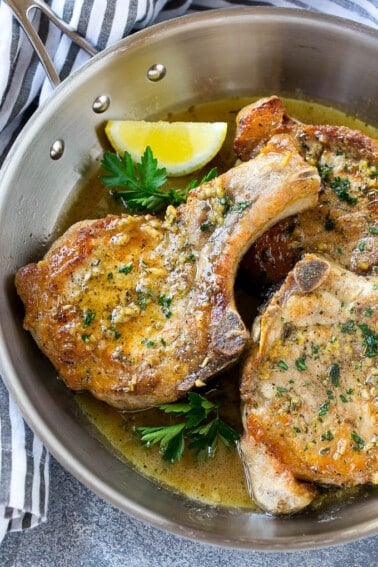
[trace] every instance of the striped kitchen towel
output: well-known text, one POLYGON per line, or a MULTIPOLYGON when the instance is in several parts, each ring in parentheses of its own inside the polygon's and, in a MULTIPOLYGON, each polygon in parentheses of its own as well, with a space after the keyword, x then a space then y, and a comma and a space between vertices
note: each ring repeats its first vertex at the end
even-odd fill
MULTIPOLYGON (((337 15, 378 29, 378 0, 361 0, 353 2, 348 0, 276 0, 261 2, 250 0, 49 0, 48 4, 57 15, 99 50, 103 49, 129 34, 156 22, 200 10, 238 6, 274 6, 286 8, 299 8, 337 15)), ((32 527, 47 519, 47 511, 49 478, 48 473, 49 456, 41 442, 36 438, 24 422, 19 411, 13 402, 0 378, 0 542, 7 531, 15 531, 32 527)), ((1 164, 19 131, 35 109, 51 94, 52 89, 36 56, 4 0, 0 0, 0 163, 1 164)), ((44 42, 62 80, 86 61, 89 55, 76 46, 41 14, 39 10, 34 10, 31 21, 44 42)))
POLYGON ((48 468, 49 462, 49 455, 39 439, 35 436, 24 422, 18 409, 10 397, 4 385, 0 379, 0 408, 1 412, 0 427, 0 543, 8 530, 17 531, 34 526, 46 520, 49 474, 48 468))

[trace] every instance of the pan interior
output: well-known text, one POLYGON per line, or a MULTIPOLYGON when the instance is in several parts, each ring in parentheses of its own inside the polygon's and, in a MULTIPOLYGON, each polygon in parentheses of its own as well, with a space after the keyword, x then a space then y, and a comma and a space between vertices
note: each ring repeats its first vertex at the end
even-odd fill
POLYGON ((27 421, 59 461, 85 484, 116 506, 140 518, 179 535, 222 545, 250 549, 293 549, 330 545, 375 533, 377 529, 377 493, 369 489, 366 498, 333 506, 329 510, 281 520, 244 510, 200 504, 156 485, 119 460, 99 436, 92 431, 74 403, 73 397, 55 377, 54 371, 22 328, 22 311, 13 286, 14 273, 21 265, 39 258, 49 245, 59 216, 76 189, 96 169, 105 144, 102 127, 109 118, 139 119, 160 115, 200 102, 227 98, 276 94, 319 101, 357 115, 371 124, 378 125, 378 107, 375 90, 378 83, 377 40, 374 31, 336 19, 299 11, 260 8, 218 11, 186 17, 139 32, 95 58, 58 88, 49 102, 35 114, 17 141, 1 172, 0 223, 1 300, 0 305, 0 359, 1 373, 27 421), (50 160, 50 146, 57 140, 64 140, 65 150, 60 160, 50 160), (93 111, 93 102, 102 94, 110 98, 109 109, 100 114, 93 111), (155 64, 164 65, 166 72, 161 81, 149 81, 148 72, 155 64))

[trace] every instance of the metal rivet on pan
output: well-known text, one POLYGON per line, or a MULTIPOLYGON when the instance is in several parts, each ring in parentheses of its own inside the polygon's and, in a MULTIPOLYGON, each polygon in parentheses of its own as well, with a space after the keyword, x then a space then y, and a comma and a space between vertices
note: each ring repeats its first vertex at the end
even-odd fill
POLYGON ((64 141, 62 140, 56 140, 50 147, 50 155, 51 159, 56 160, 61 159, 59 158, 63 155, 64 149, 64 141))
POLYGON ((109 107, 110 103, 110 98, 106 95, 100 95, 93 101, 92 108, 95 113, 102 113, 106 111, 109 107))
POLYGON ((151 81, 156 82, 162 79, 163 79, 166 74, 166 67, 162 64, 158 63, 153 65, 148 69, 147 74, 147 78, 151 81))

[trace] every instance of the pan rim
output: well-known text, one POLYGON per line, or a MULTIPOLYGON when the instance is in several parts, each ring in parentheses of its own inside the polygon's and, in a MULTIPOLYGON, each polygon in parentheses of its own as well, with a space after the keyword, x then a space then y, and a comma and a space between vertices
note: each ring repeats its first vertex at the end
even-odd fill
MULTIPOLYGON (((125 505, 120 508, 142 520, 176 535, 210 544, 241 549, 272 551, 311 549, 349 542, 364 537, 375 535, 378 531, 378 519, 374 522, 367 520, 348 529, 343 528, 326 534, 319 534, 303 537, 298 541, 298 535, 278 539, 268 550, 266 540, 232 541, 225 541, 219 534, 193 530, 190 536, 184 533, 186 528, 170 522, 165 518, 137 505, 134 501, 122 495, 125 505)), ((119 497, 97 476, 82 465, 52 433, 39 415, 35 407, 31 406, 26 391, 14 370, 11 356, 6 346, 2 321, 0 321, 0 358, 1 372, 4 380, 26 420, 54 457, 79 480, 113 505, 120 507, 119 497)), ((64 96, 65 92, 78 77, 85 76, 85 71, 102 59, 124 50, 137 48, 139 44, 160 37, 165 31, 169 35, 176 33, 176 29, 200 24, 208 26, 210 22, 224 17, 225 8, 205 13, 188 15, 139 31, 97 55, 74 73, 59 86, 50 98, 32 117, 21 132, 31 136, 34 126, 46 112, 46 108, 51 109, 59 96, 64 96)), ((257 7, 253 8, 227 8, 227 16, 239 17, 247 15, 254 18, 270 16, 277 18, 288 17, 316 21, 320 25, 326 21, 338 28, 347 26, 364 34, 374 35, 374 30, 361 24, 357 24, 341 18, 294 9, 257 7)), ((6 172, 22 149, 24 141, 19 136, 9 153, 0 172, 0 185, 6 177, 6 172)), ((1 191, 0 202, 4 198, 1 191)))

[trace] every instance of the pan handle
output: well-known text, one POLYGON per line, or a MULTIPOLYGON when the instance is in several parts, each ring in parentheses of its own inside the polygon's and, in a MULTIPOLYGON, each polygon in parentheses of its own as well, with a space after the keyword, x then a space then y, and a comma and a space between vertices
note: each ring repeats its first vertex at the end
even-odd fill
POLYGON ((27 37, 38 56, 53 87, 55 87, 61 82, 52 60, 47 51, 41 39, 32 24, 29 18, 30 12, 34 9, 38 9, 55 25, 75 43, 90 54, 95 55, 98 51, 81 36, 73 30, 55 14, 45 2, 41 0, 4 0, 23 29, 27 37))

